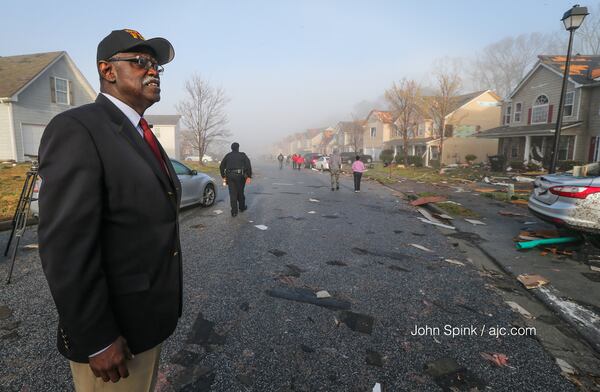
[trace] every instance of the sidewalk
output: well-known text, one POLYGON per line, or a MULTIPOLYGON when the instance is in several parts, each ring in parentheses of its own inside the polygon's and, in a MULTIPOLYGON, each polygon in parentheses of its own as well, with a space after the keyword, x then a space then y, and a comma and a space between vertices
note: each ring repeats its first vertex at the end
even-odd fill
POLYGON ((448 200, 456 202, 479 215, 476 219, 482 221, 486 225, 475 225, 465 221, 463 217, 455 216, 451 223, 457 230, 457 236, 467 239, 497 264, 499 268, 514 278, 516 284, 521 285, 515 278, 521 274, 536 274, 548 279, 549 284, 529 291, 578 331, 595 350, 600 354, 600 273, 590 270, 589 266, 572 258, 554 254, 541 255, 541 250, 536 248, 525 251, 517 251, 513 240, 522 230, 535 229, 551 229, 555 228, 530 215, 526 206, 497 201, 484 197, 464 186, 462 191, 455 186, 421 183, 412 180, 402 179, 387 186, 404 194, 427 192, 447 196, 448 200), (526 215, 514 217, 501 216, 498 211, 508 211, 526 215))

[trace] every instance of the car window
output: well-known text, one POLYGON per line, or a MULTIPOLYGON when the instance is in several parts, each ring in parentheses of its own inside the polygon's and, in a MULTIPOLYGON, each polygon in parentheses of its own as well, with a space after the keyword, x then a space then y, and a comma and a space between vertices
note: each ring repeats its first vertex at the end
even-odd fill
POLYGON ((171 161, 177 175, 188 175, 190 174, 190 170, 187 167, 180 163, 175 161, 171 161))

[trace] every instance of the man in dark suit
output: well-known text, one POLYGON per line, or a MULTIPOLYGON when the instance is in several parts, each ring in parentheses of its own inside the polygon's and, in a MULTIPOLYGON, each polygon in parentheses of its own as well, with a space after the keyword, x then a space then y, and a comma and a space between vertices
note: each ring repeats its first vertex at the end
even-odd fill
POLYGON ((39 198, 39 242, 42 265, 59 314, 57 346, 60 352, 69 359, 76 391, 103 390, 151 391, 155 384, 161 343, 173 333, 182 309, 182 272, 178 220, 181 186, 167 155, 143 118, 145 110, 160 99, 160 75, 163 66, 174 58, 174 49, 164 38, 145 39, 135 30, 115 30, 98 44, 97 57, 101 93, 95 102, 58 114, 46 127, 39 149, 40 165, 39 174, 43 181, 39 198))

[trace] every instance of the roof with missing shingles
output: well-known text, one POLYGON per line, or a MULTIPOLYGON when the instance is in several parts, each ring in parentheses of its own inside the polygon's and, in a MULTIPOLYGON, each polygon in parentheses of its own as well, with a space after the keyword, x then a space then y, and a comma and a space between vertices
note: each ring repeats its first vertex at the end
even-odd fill
MULTIPOLYGON (((571 61, 569 71, 569 75, 570 79, 579 84, 584 85, 591 84, 598 81, 593 80, 600 77, 600 55, 576 55, 571 57, 571 61)), ((540 55, 538 57, 541 63, 562 74, 564 73, 565 68, 566 56, 562 55, 540 55)))

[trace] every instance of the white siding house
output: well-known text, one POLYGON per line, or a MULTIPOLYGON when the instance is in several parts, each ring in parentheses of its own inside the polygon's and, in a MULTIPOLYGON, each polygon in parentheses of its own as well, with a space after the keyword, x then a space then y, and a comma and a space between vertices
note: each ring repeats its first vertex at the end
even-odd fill
POLYGON ((12 160, 20 162, 28 159, 28 155, 37 155, 39 144, 44 128, 54 116, 68 109, 95 101, 96 93, 65 51, 25 55, 0 57, 0 160, 12 160))
POLYGON ((181 135, 179 121, 181 117, 180 115, 144 115, 145 118, 152 127, 153 132, 165 150, 165 151, 170 158, 180 159, 181 143, 181 135))

